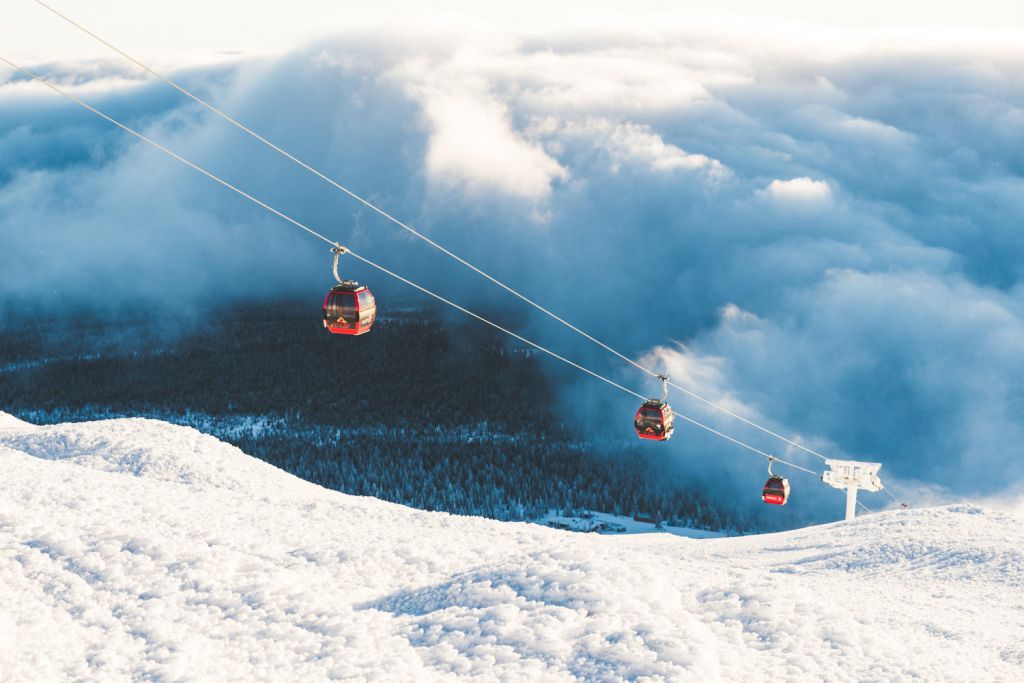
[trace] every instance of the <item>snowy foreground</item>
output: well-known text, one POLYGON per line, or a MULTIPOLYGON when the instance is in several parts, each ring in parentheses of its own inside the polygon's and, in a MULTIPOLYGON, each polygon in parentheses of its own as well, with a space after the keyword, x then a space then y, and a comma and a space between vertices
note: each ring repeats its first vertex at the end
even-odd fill
POLYGON ((969 506, 882 513, 856 521, 764 536, 695 540, 664 534, 601 536, 418 511, 372 499, 343 495, 303 482, 194 430, 139 418, 35 428, 0 413, 0 680, 318 680, 331 678, 386 681, 481 680, 691 680, 1024 681, 1024 536, 1016 519, 969 506))

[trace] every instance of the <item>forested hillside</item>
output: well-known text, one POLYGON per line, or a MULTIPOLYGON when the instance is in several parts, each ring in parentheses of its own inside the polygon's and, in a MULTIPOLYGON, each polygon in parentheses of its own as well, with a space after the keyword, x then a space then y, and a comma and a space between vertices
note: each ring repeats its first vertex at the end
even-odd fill
POLYGON ((48 321, 22 317, 9 321, 0 341, 0 409, 39 423, 140 415, 198 427, 309 481, 348 493, 370 495, 424 509, 483 515, 504 520, 535 518, 551 507, 595 509, 623 514, 640 512, 692 524, 743 529, 745 522, 707 500, 695 485, 662 476, 665 464, 651 461, 639 446, 626 443, 597 446, 585 431, 568 432, 564 415, 552 409, 552 389, 535 356, 512 347, 478 324, 451 324, 431 309, 408 309, 382 317, 368 336, 340 339, 326 334, 307 305, 280 304, 224 309, 186 335, 169 334, 174 324, 123 315, 106 324, 87 317, 65 319, 57 329, 48 321))

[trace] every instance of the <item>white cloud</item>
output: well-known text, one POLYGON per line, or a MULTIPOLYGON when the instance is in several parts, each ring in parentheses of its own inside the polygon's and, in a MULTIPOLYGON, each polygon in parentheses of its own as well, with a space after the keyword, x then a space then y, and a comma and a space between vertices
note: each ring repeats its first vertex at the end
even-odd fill
MULTIPOLYGON (((761 419, 756 410, 746 404, 730 392, 725 374, 725 359, 713 356, 701 356, 682 344, 678 344, 674 347, 662 346, 654 347, 637 361, 645 367, 656 368, 661 372, 666 372, 672 382, 683 387, 728 410, 751 419, 761 419)), ((720 416, 711 407, 690 403, 687 412, 699 412, 706 416, 720 416)), ((677 390, 670 390, 670 403, 673 395, 677 390)))
POLYGON ((817 204, 829 202, 832 197, 832 191, 830 186, 827 182, 813 179, 808 177, 800 177, 786 180, 775 179, 768 186, 757 193, 761 196, 776 201, 788 203, 817 204))
POLYGON ((681 169, 688 170, 708 170, 711 174, 719 175, 725 172, 725 167, 718 161, 701 154, 691 154, 674 145, 666 144, 660 136, 652 132, 649 127, 630 123, 616 124, 607 134, 606 144, 613 157, 621 161, 630 161, 644 163, 654 170, 668 172, 681 169))
POLYGON ((1024 518, 1024 495, 1015 495, 1011 493, 1008 493, 983 499, 978 504, 1009 514, 1024 518))
POLYGON ((719 317, 724 321, 731 323, 745 322, 746 323, 756 323, 760 320, 756 315, 739 307, 733 303, 728 303, 719 310, 719 317))
POLYGON ((716 64, 711 68, 700 68, 684 61, 692 55, 680 55, 663 49, 646 46, 642 48, 597 50, 590 52, 557 53, 549 51, 525 55, 510 55, 492 65, 489 70, 495 75, 520 81, 523 85, 521 99, 524 106, 536 111, 586 113, 627 111, 638 114, 682 108, 712 99, 703 83, 716 81, 721 71, 731 75, 736 66, 730 63, 726 69, 716 64))
POLYGON ((432 179, 462 184, 470 188, 499 190, 511 195, 536 200, 545 198, 550 194, 552 181, 568 179, 569 172, 539 146, 524 139, 512 128, 507 108, 504 104, 472 91, 450 92, 432 90, 423 97, 424 113, 432 126, 426 163, 432 179))
MULTIPOLYGON (((89 73, 71 74, 34 67, 32 71, 52 82, 66 92, 79 97, 106 96, 138 89, 143 81, 118 74, 89 73)), ((38 99, 42 97, 51 98, 58 97, 55 93, 44 86, 28 78, 12 72, 11 75, 19 78, 6 81, 0 79, 0 97, 9 98, 38 99)))
MULTIPOLYGON (((382 0, 357 7, 348 2, 343 13, 329 0, 293 0, 287 3, 247 3, 247 22, 238 22, 234 3, 213 3, 203 0, 181 0, 159 14, 137 2, 138 8, 119 0, 96 0, 75 3, 73 17, 132 52, 160 62, 186 63, 223 59, 227 51, 255 55, 276 54, 324 35, 359 32, 379 37, 388 33, 420 34, 459 33, 488 40, 494 35, 512 32, 546 39, 554 32, 583 36, 583 40, 634 32, 639 38, 660 32, 672 32, 671 46, 689 46, 709 36, 752 52, 771 46, 807 57, 877 51, 879 45, 897 45, 901 51, 923 46, 943 50, 963 46, 990 51, 1020 49, 1024 11, 1019 2, 988 0, 970 3, 932 3, 924 14, 915 3, 897 3, 872 0, 851 5, 790 0, 768 3, 739 0, 715 3, 666 3, 662 0, 626 3, 560 2, 529 0, 513 3, 484 3, 461 0, 439 3, 419 3, 408 0, 382 0)), ((7 55, 32 60, 85 59, 107 52, 89 40, 54 40, 54 19, 31 3, 8 3, 4 24, 19 28, 4 35, 7 55)))
POLYGON ((654 171, 699 170, 718 177, 729 173, 722 163, 702 154, 693 154, 666 142, 647 125, 626 120, 627 115, 648 116, 653 112, 677 110, 712 100, 703 83, 736 83, 746 71, 743 61, 696 49, 649 45, 592 49, 533 50, 514 40, 498 40, 484 46, 475 42, 449 52, 445 46, 400 60, 387 74, 421 104, 431 129, 426 165, 431 178, 483 189, 498 189, 514 196, 539 200, 550 195, 552 181, 569 179, 569 171, 551 155, 563 155, 566 139, 593 139, 593 146, 606 152, 614 171, 620 166, 644 166, 654 171), (527 127, 516 127, 517 121, 530 121, 527 127))
POLYGON ((621 122, 606 118, 589 118, 579 121, 562 121, 552 116, 536 122, 532 127, 533 133, 549 140, 549 147, 558 148, 564 139, 581 138, 589 140, 593 146, 604 151, 611 161, 613 171, 618 171, 621 165, 643 166, 655 171, 667 173, 678 170, 704 171, 714 178, 729 175, 728 169, 719 161, 702 154, 693 154, 666 142, 648 126, 629 122, 621 122))
POLYGON ((906 143, 913 137, 897 128, 879 121, 867 119, 860 117, 849 117, 839 123, 839 128, 853 137, 859 137, 869 140, 874 140, 891 144, 906 143))

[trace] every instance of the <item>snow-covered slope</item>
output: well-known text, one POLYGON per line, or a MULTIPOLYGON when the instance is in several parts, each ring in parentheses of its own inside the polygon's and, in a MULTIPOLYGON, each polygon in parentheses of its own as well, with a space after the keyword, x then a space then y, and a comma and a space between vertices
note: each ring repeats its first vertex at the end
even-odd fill
POLYGON ((452 680, 875 680, 1024 680, 1024 536, 1016 519, 969 506, 890 512, 855 521, 772 535, 696 541, 661 534, 621 537, 575 534, 541 527, 422 512, 368 498, 343 495, 303 482, 194 430, 138 419, 37 427, 0 415, 0 681, 98 680, 452 680))

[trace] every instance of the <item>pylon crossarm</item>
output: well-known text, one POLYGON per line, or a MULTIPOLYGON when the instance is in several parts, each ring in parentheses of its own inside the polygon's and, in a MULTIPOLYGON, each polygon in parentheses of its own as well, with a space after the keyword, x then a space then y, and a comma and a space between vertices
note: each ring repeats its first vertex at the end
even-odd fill
POLYGON ((826 459, 825 463, 830 468, 822 474, 822 481, 835 488, 845 490, 847 495, 846 508, 846 520, 852 520, 855 516, 858 489, 874 492, 883 490, 883 485, 877 473, 881 467, 881 463, 826 459))

